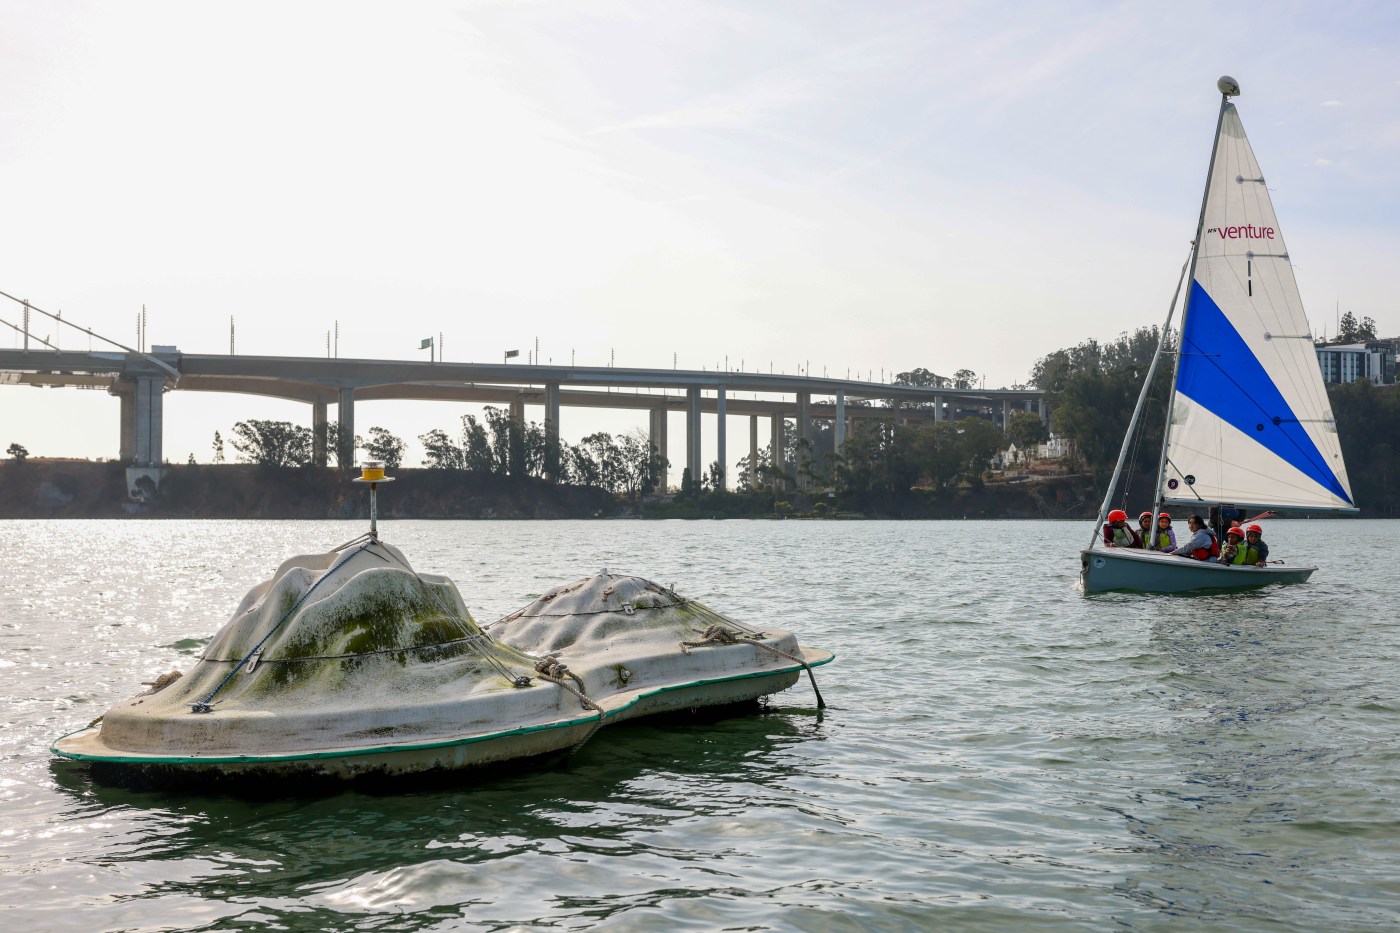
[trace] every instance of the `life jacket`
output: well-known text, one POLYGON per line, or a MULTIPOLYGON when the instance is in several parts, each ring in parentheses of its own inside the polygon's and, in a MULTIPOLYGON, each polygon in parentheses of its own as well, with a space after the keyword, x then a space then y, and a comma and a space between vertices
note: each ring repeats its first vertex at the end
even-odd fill
POLYGON ((1218 557, 1220 553, 1220 548, 1218 539, 1213 530, 1207 529, 1210 539, 1210 543, 1208 547, 1204 548, 1196 548, 1192 550, 1191 555, 1194 559, 1201 560, 1206 560, 1212 557, 1218 557))
POLYGON ((1253 547, 1243 543, 1237 546, 1234 558, 1229 562, 1233 565, 1253 565, 1259 562, 1259 555, 1257 550, 1253 547))
POLYGON ((1163 531, 1158 531, 1156 539, 1157 543, 1156 550, 1165 552, 1173 547, 1172 540, 1168 533, 1163 531))
POLYGON ((1112 533, 1113 543, 1121 548, 1131 548, 1135 546, 1133 530, 1127 527, 1120 528, 1116 527, 1112 527, 1112 533))

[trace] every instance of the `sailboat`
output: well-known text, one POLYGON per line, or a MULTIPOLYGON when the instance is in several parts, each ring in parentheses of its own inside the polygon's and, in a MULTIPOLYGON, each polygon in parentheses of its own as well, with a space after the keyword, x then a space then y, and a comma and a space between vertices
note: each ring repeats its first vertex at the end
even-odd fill
POLYGON ((1085 594, 1114 590, 1164 593, 1238 589, 1306 581, 1317 568, 1278 562, 1259 567, 1190 559, 1156 550, 1106 547, 1100 536, 1159 362, 1165 357, 1176 358, 1154 494, 1154 516, 1166 506, 1205 516, 1212 506, 1258 510, 1283 508, 1341 512, 1356 512, 1333 416, 1289 258, 1264 179, 1232 99, 1241 93, 1237 81, 1225 75, 1216 82, 1222 98, 1197 229, 1181 282, 1189 282, 1179 330, 1173 345, 1171 322, 1182 288, 1179 281, 1099 515, 1092 544, 1081 552, 1081 581, 1085 594))

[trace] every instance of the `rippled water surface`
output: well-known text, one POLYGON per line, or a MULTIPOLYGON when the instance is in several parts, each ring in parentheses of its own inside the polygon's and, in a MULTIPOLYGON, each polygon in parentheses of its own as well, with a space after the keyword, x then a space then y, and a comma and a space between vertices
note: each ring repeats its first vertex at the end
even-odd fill
POLYGON ((7 550, 0 588, 0 913, 10 930, 1024 930, 1377 930, 1400 926, 1400 648, 1392 573, 1400 523, 1273 521, 1266 529, 1276 557, 1310 551, 1323 567, 1308 585, 1215 597, 1080 596, 1072 587, 1087 525, 1040 522, 392 522, 380 529, 421 570, 451 575, 480 621, 495 620, 549 587, 605 568, 651 577, 742 621, 794 629, 805 642, 835 649, 838 661, 816 671, 829 708, 820 716, 804 680, 756 716, 604 729, 568 763, 407 792, 262 799, 128 791, 93 785, 81 768, 52 762, 47 746, 171 667, 185 669, 248 588, 293 554, 327 550, 363 529, 334 522, 0 522, 7 550))

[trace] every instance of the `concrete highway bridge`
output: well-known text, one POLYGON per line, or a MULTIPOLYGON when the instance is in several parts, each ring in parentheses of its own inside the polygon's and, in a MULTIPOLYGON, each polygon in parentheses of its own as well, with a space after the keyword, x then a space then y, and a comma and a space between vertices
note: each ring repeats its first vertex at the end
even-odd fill
POLYGON ((602 367, 187 354, 159 345, 150 352, 82 352, 47 349, 0 350, 0 386, 69 386, 105 389, 121 399, 120 460, 136 467, 159 468, 163 463, 163 395, 170 390, 235 393, 302 401, 311 406, 315 463, 326 466, 327 409, 334 404, 339 427, 338 463, 354 463, 355 402, 392 399, 453 401, 507 405, 513 418, 524 424, 526 404, 542 406, 548 449, 557 451, 562 407, 648 410, 651 442, 666 453, 668 412, 685 412, 685 463, 695 478, 702 476, 701 414, 715 414, 718 423, 716 459, 727 471, 727 416, 749 416, 750 464, 757 464, 760 419, 767 419, 772 450, 783 450, 784 419, 793 419, 798 438, 810 437, 814 419, 832 420, 838 451, 853 419, 895 416, 907 420, 950 420, 970 416, 986 417, 1005 429, 1013 409, 1045 414, 1043 393, 1037 390, 973 390, 937 389, 848 380, 757 373, 602 367), (890 410, 891 403, 928 403, 931 408, 890 410))

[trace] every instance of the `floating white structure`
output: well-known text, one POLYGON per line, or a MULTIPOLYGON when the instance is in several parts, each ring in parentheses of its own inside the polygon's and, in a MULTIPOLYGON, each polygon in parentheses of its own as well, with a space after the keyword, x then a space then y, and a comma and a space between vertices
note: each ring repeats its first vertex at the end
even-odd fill
MULTIPOLYGON (((250 591, 189 673, 161 678, 151 690, 111 707, 97 723, 55 741, 52 751, 62 757, 91 763, 104 772, 162 777, 263 775, 350 778, 466 768, 575 748, 603 725, 653 713, 740 702, 783 690, 834 656, 828 651, 800 647, 791 632, 751 629, 647 580, 605 572, 555 589, 485 630, 473 621, 455 585, 445 577, 417 573, 398 549, 382 542, 374 531, 324 554, 293 557, 250 591)), ((384 482, 382 466, 365 474, 366 483, 384 482)))

